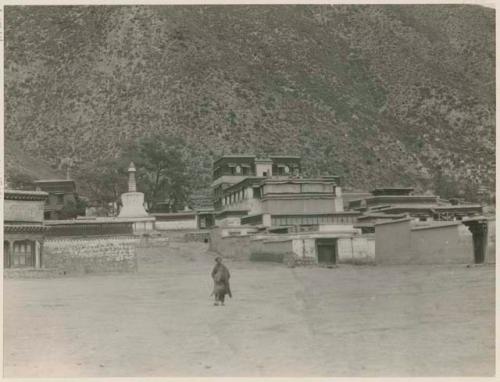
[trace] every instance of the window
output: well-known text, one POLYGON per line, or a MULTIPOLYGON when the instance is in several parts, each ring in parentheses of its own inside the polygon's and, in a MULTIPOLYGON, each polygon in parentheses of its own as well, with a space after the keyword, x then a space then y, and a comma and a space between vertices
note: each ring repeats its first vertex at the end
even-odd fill
POLYGON ((15 242, 12 249, 11 260, 11 265, 14 267, 25 267, 34 266, 34 246, 32 242, 27 240, 25 241, 19 241, 15 242))

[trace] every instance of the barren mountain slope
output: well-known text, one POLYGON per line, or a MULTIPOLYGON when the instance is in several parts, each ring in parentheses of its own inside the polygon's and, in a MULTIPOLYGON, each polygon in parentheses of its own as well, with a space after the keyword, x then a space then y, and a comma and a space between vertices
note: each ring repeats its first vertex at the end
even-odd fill
POLYGON ((57 166, 64 157, 88 162, 104 156, 118 156, 124 143, 153 131, 177 131, 197 147, 208 176, 199 180, 202 187, 209 180, 211 159, 224 152, 266 152, 300 154, 309 173, 336 173, 343 176, 345 185, 361 188, 397 184, 430 188, 437 170, 466 181, 494 188, 495 120, 495 15, 493 9, 464 5, 374 6, 280 6, 125 6, 103 7, 5 7, 5 115, 6 145, 12 140, 20 141, 24 150, 39 155, 57 166))

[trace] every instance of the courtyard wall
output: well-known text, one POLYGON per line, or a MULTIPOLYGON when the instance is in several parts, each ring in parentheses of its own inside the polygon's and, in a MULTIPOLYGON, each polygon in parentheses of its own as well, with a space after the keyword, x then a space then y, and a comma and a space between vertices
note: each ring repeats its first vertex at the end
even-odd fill
POLYGON ((407 218, 398 220, 376 224, 375 234, 376 242, 376 262, 382 264, 461 264, 472 263, 474 259, 472 234, 467 227, 460 222, 437 222, 421 224, 416 224, 407 218))
POLYGON ((117 236, 115 237, 77 238, 56 238, 46 240, 44 244, 42 263, 43 268, 64 270, 67 273, 89 273, 112 272, 131 272, 137 270, 137 260, 136 247, 140 239, 136 237, 117 236))

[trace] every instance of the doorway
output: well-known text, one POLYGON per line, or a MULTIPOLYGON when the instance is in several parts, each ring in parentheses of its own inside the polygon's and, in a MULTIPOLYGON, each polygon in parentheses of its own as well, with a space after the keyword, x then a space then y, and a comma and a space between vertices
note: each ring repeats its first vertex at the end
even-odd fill
POLYGON ((316 247, 317 253, 318 263, 323 264, 335 264, 337 260, 337 239, 316 239, 316 247))
POLYGON ((483 220, 470 220, 463 223, 468 227, 472 234, 473 243, 474 259, 474 263, 479 264, 484 263, 487 246, 488 234, 488 230, 487 221, 483 220))

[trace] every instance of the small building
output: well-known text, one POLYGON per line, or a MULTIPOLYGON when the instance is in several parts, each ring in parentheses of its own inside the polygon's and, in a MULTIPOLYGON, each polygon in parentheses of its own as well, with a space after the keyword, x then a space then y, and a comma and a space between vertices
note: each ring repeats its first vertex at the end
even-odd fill
POLYGON ((209 229, 215 225, 215 214, 213 197, 210 192, 200 192, 193 194, 190 198, 190 203, 189 207, 197 213, 197 225, 199 229, 209 229))
POLYGON ((68 179, 49 179, 47 180, 38 180, 34 182, 37 191, 43 191, 48 193, 48 197, 44 209, 44 220, 58 220, 76 218, 77 215, 76 210, 77 194, 75 181, 68 179), (70 211, 69 216, 65 208, 66 205, 71 205, 75 206, 74 211, 70 211))
POLYGON ((217 228, 211 231, 210 249, 223 256, 231 258, 248 259, 256 261, 271 261, 302 265, 313 264, 325 265, 344 264, 373 264, 375 260, 375 238, 371 235, 361 235, 360 231, 347 225, 343 226, 334 225, 330 226, 322 225, 308 231, 290 231, 285 233, 274 230, 263 232, 254 227, 248 226, 217 228))
POLYGON ((4 268, 41 268, 43 260, 43 245, 47 228, 44 224, 44 206, 48 196, 47 192, 35 191, 5 190, 4 195, 4 241, 3 245, 4 261, 4 268))
POLYGON ((464 221, 428 221, 424 222, 416 221, 410 218, 405 218, 375 224, 376 262, 382 264, 426 264, 473 263, 494 262, 494 258, 486 258, 487 250, 488 236, 486 219, 464 219, 464 221))

